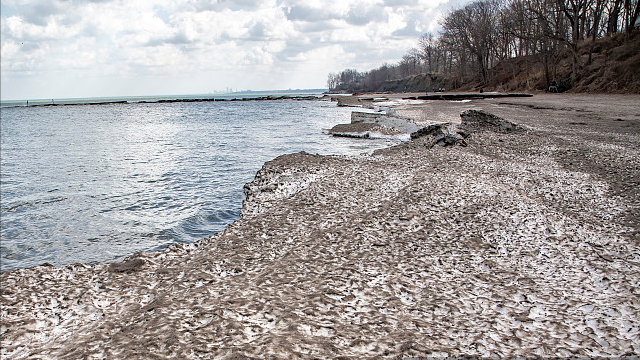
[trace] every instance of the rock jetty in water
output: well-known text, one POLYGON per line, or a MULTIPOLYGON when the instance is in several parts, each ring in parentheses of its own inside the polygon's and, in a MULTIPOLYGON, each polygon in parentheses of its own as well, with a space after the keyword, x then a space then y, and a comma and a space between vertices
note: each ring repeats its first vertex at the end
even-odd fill
MULTIPOLYGON (((542 95, 531 98, 484 100, 468 105, 523 128, 511 132, 497 124, 480 125, 485 115, 474 113, 474 125, 466 128, 461 119, 454 132, 465 140, 466 146, 432 146, 433 138, 426 135, 390 148, 357 157, 293 154, 281 156, 265 164, 248 185, 241 218, 223 232, 193 244, 176 245, 162 252, 137 254, 119 264, 87 266, 78 264, 58 268, 44 266, 1 273, 1 354, 3 358, 320 358, 406 358, 434 356, 567 357, 626 356, 640 353, 640 117, 637 110, 639 96, 594 95, 542 95)), ((441 104, 459 115, 468 104, 441 104)))

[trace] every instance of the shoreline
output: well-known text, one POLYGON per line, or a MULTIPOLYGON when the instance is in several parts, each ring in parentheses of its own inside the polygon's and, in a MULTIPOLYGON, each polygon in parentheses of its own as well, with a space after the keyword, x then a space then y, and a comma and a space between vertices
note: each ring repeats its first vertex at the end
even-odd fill
POLYGON ((38 103, 29 105, 27 100, 26 105, 3 106, 2 108, 44 107, 73 106, 104 105, 137 104, 171 103, 211 102, 260 101, 283 100, 296 100, 300 101, 305 100, 320 100, 326 97, 326 95, 321 96, 309 95, 269 95, 265 96, 248 97, 230 98, 217 98, 213 97, 209 98, 184 98, 168 99, 146 100, 111 100, 101 101, 79 102, 63 102, 55 103, 52 99, 52 103, 38 103))
POLYGON ((56 268, 46 266, 2 272, 2 357, 128 357, 132 356, 203 357, 314 357, 393 358, 401 356, 621 356, 640 352, 640 305, 637 285, 640 268, 640 159, 640 114, 636 114, 639 96, 570 96, 537 95, 532 98, 485 100, 481 102, 411 105, 407 112, 425 111, 445 120, 471 106, 526 127, 513 133, 494 125, 467 125, 465 145, 439 146, 429 134, 367 156, 319 156, 302 153, 283 155, 265 164, 246 187, 241 218, 220 233, 192 244, 173 245, 163 252, 136 254, 121 263, 87 266, 79 264, 56 268))

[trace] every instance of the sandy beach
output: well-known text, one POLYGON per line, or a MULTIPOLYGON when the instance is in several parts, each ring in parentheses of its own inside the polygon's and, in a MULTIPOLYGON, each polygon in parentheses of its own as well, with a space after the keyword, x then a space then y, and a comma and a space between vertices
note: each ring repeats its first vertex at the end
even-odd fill
MULTIPOLYGON (((192 244, 176 245, 163 252, 136 254, 120 264, 44 266, 1 273, 1 357, 50 359, 247 358, 389 359, 434 356, 562 357, 639 356, 640 350, 640 95, 537 94, 528 98, 479 99, 466 102, 431 101, 398 105, 394 113, 422 121, 447 121, 463 141, 441 147, 429 135, 362 156, 321 156, 303 153, 283 155, 265 164, 246 189, 241 219, 219 234, 192 244), (461 111, 481 110, 518 125, 517 132, 489 124, 466 124, 460 120, 461 111)), ((401 100, 405 94, 384 94, 390 100, 401 100)))

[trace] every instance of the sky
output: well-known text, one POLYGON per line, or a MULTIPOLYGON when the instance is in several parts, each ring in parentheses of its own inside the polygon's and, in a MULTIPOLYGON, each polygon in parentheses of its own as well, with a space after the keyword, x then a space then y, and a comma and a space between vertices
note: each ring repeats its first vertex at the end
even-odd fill
POLYGON ((4 100, 86 97, 203 94, 227 90, 272 90, 325 88, 328 74, 350 68, 364 71, 379 67, 384 63, 397 63, 409 49, 416 46, 420 36, 429 31, 436 33, 443 15, 463 5, 467 0, 130 0, 1 0, 1 18, 0 97, 4 100))

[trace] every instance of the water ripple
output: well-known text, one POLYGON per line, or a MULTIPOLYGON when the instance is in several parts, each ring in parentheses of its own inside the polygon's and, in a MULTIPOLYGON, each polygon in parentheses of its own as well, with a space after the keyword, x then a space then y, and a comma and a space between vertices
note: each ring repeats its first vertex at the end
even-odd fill
POLYGON ((263 163, 281 154, 302 151, 325 154, 355 154, 388 145, 386 141, 363 141, 330 137, 322 133, 322 129, 350 121, 350 110, 328 102, 290 101, 266 101, 260 102, 170 103, 30 108, 3 108, 1 120, 1 243, 0 252, 2 270, 32 266, 47 262, 57 265, 79 262, 88 263, 114 261, 138 251, 158 250, 172 243, 194 241, 222 230, 238 217, 243 196, 242 186, 251 180, 263 163))

